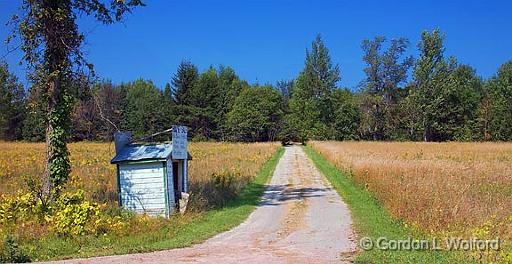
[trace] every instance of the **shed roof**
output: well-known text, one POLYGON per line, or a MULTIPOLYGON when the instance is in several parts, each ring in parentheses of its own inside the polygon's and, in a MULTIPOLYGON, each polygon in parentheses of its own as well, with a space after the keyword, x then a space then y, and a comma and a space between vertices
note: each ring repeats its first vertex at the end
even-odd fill
MULTIPOLYGON (((171 155, 172 151, 172 143, 164 143, 162 144, 131 144, 127 145, 121 149, 111 161, 112 164, 131 161, 156 160, 164 160, 168 159, 171 155)), ((188 159, 192 159, 189 153, 188 155, 188 159)))

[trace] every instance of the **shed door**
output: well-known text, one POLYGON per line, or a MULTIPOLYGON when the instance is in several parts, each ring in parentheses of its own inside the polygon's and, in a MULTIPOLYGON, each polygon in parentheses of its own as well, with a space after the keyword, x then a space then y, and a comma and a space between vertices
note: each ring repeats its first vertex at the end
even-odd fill
POLYGON ((174 187, 174 191, 176 199, 176 203, 178 203, 178 202, 181 197, 181 176, 179 172, 179 162, 173 162, 173 175, 174 187))
POLYGON ((119 172, 121 195, 121 204, 131 210, 141 213, 146 213, 152 215, 165 215, 166 209, 164 183, 164 168, 162 162, 156 162, 152 163, 132 164, 119 164, 119 172))

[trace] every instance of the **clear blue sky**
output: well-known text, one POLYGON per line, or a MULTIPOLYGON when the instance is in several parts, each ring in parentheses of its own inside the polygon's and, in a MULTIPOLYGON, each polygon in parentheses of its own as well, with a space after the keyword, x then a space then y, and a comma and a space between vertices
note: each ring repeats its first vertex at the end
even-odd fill
MULTIPOLYGON (((294 78, 303 67, 305 52, 317 33, 321 34, 330 50, 334 62, 340 65, 342 79, 338 85, 353 88, 364 78, 361 45, 362 39, 382 35, 391 38, 405 36, 412 42, 408 54, 417 55, 417 44, 421 31, 439 28, 446 33, 446 55, 453 55, 462 63, 469 64, 477 69, 477 73, 485 78, 493 75, 501 64, 512 59, 512 1, 314 1, 282 0, 240 1, 166 1, 145 0, 148 6, 137 10, 122 24, 111 26, 98 26, 85 18, 80 21, 81 30, 87 33, 87 41, 84 47, 88 60, 93 63, 100 77, 110 79, 116 83, 129 81, 139 78, 151 79, 161 88, 169 81, 181 59, 189 59, 202 70, 211 66, 225 65, 233 67, 240 77, 252 83, 274 83, 278 80, 294 78)), ((17 9, 20 1, 0 0, 0 38, 5 39, 8 30, 3 24, 17 9)), ((25 67, 15 65, 20 59, 20 52, 6 54, 6 46, 0 45, 0 59, 6 60, 25 84, 25 67)))

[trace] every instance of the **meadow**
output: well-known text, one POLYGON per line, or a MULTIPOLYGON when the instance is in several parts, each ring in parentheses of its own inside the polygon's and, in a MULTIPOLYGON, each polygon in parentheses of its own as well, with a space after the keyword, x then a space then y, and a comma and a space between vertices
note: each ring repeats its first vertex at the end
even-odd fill
MULTIPOLYGON (((194 158, 189 164, 189 176, 191 191, 195 196, 193 201, 196 210, 202 210, 207 205, 214 205, 220 201, 213 200, 221 198, 215 194, 214 178, 226 178, 232 182, 225 183, 236 193, 255 176, 264 162, 270 158, 280 145, 273 143, 255 143, 251 144, 235 143, 195 142, 189 145, 189 151, 194 158)), ((117 195, 116 166, 109 163, 114 155, 114 143, 101 143, 79 142, 69 144, 72 168, 71 179, 67 187, 69 189, 83 189, 87 197, 95 201, 113 206, 117 206, 117 195)), ((0 194, 14 194, 21 190, 28 190, 27 181, 32 180, 37 180, 44 171, 44 143, 0 142, 0 194)))
POLYGON ((512 235, 512 143, 451 143, 391 142, 311 142, 311 147, 339 169, 352 177, 356 183, 366 189, 383 205, 393 218, 403 221, 406 225, 423 234, 437 235, 441 234, 470 237, 491 238, 498 236, 506 242, 510 242, 512 235))
POLYGON ((189 150, 194 159, 189 163, 190 197, 189 206, 185 215, 175 215, 171 220, 134 215, 117 208, 117 194, 116 167, 109 163, 114 154, 114 145, 110 143, 100 143, 82 142, 69 144, 72 167, 71 178, 65 189, 65 193, 72 193, 65 199, 79 201, 75 204, 69 204, 49 215, 37 216, 39 208, 32 201, 31 195, 27 195, 30 189, 30 182, 37 182, 44 169, 44 143, 0 142, 0 234, 3 238, 0 242, 0 260, 7 258, 1 254, 18 254, 18 248, 22 248, 22 257, 17 260, 40 260, 146 251, 183 246, 198 242, 238 224, 247 216, 256 204, 264 182, 268 179, 276 163, 280 147, 279 143, 230 143, 198 142, 190 143, 189 150), (69 219, 82 221, 83 229, 77 229, 80 225, 68 223, 69 219), (252 186, 255 178, 260 180, 257 186, 252 186), (80 215, 87 215, 87 219, 81 220, 80 215), (240 199, 245 202, 234 205, 240 199), (193 231, 186 233, 181 232, 188 229, 193 231), (77 214, 65 214, 69 211, 77 214), (83 191, 84 198, 79 195, 83 191), (268 165, 270 159, 273 163, 268 165))

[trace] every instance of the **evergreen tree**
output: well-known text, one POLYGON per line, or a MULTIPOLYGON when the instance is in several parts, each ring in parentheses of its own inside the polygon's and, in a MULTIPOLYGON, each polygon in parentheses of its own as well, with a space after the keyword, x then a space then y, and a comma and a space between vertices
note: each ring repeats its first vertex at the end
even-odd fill
POLYGON ((132 83, 120 85, 126 89, 126 96, 122 108, 123 106, 124 119, 122 125, 122 129, 131 131, 135 137, 141 137, 169 128, 171 124, 167 121, 164 113, 165 107, 162 107, 164 101, 162 100, 163 96, 159 89, 150 81, 140 79, 132 83))
POLYGON ((20 139, 22 136, 21 126, 24 116, 24 108, 25 92, 23 86, 18 81, 16 76, 9 72, 7 64, 3 63, 0 63, 0 139, 5 140, 13 140, 20 139))
POLYGON ((173 96, 175 100, 178 105, 189 105, 191 102, 191 91, 194 85, 198 78, 198 70, 196 66, 189 61, 182 61, 178 67, 178 69, 176 73, 172 79, 173 91, 173 96))
POLYGON ((488 84, 491 101, 491 117, 489 129, 493 140, 512 140, 512 128, 511 124, 512 120, 512 61, 509 61, 500 67, 496 76, 491 79, 488 84))
POLYGON ((327 48, 318 34, 312 44, 311 51, 307 50, 306 55, 305 67, 296 80, 293 87, 293 95, 290 101, 290 108, 291 114, 286 118, 290 118, 289 123, 294 125, 299 135, 300 140, 304 142, 310 138, 319 139, 331 138, 330 128, 332 117, 332 109, 331 96, 336 87, 337 82, 340 80, 339 65, 333 65, 327 48))

